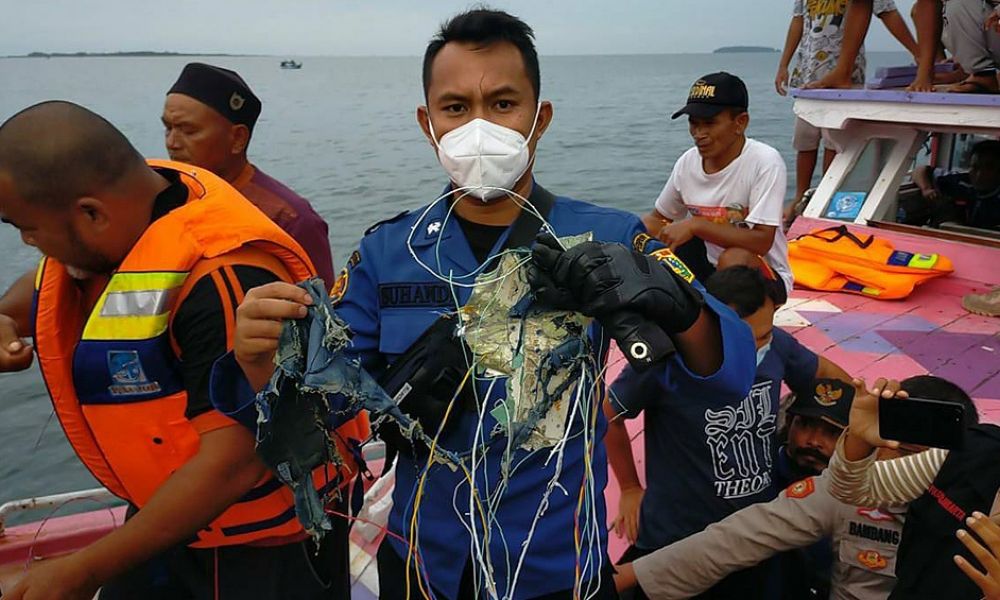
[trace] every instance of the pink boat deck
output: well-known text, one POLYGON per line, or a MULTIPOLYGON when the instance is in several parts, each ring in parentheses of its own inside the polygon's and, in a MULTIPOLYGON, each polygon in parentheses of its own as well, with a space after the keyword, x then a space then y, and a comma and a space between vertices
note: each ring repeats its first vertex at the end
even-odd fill
MULTIPOLYGON (((807 347, 837 363, 850 373, 871 382, 880 377, 899 379, 921 374, 931 374, 951 380, 965 389, 975 399, 983 422, 1000 423, 1000 318, 988 318, 969 313, 962 308, 961 299, 965 294, 982 292, 1000 284, 1000 249, 851 225, 851 231, 876 235, 891 240, 898 249, 920 253, 939 253, 951 259, 957 269, 951 276, 933 280, 918 288, 909 298, 899 301, 880 301, 857 295, 796 289, 776 318, 776 323, 790 332, 807 347)), ((641 418, 628 423, 637 467, 641 479, 645 461, 641 418)), ((798 218, 789 235, 789 239, 813 230, 832 226, 828 221, 798 218)), ((612 472, 606 493, 609 519, 613 519, 618 507, 618 488, 612 472)), ((612 533, 610 548, 612 558, 617 559, 628 545, 612 533)), ((616 376, 623 363, 619 354, 619 361, 609 369, 609 380, 616 376)))

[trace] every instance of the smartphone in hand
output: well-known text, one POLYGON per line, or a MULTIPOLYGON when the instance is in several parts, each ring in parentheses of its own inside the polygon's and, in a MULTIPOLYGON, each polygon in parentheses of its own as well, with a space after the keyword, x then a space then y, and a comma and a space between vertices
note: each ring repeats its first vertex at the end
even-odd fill
POLYGON ((879 398, 879 434, 882 439, 912 444, 948 449, 957 449, 962 447, 965 427, 965 407, 959 403, 911 397, 906 399, 895 399, 879 398))

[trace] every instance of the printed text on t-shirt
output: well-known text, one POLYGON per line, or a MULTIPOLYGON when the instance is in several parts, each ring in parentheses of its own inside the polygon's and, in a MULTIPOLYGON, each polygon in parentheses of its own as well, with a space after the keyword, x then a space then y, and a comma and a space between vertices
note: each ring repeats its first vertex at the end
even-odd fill
POLYGON ((776 418, 771 409, 771 388, 774 382, 770 380, 755 384, 740 405, 716 410, 705 410, 707 444, 711 452, 715 479, 714 483, 717 496, 727 499, 741 498, 759 493, 771 486, 772 477, 773 451, 771 442, 776 426, 776 418))

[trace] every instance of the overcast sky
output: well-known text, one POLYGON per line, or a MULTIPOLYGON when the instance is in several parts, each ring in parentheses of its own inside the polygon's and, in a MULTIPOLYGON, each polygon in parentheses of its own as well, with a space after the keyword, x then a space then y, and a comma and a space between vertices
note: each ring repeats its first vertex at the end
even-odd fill
MULTIPOLYGON (((21 54, 33 51, 91 51, 158 50, 289 55, 420 55, 426 42, 441 21, 472 3, 443 0, 180 0, 154 3, 147 0, 39 0, 16 3, 10 0, 0 24, 0 55, 21 54)), ((499 0, 490 4, 522 17, 535 29, 541 54, 605 54, 705 52, 724 45, 751 45, 782 46, 793 0, 499 0)), ((895 49, 893 41, 876 25, 868 46, 870 50, 895 49)), ((899 4, 908 12, 910 3, 904 1, 899 4)))

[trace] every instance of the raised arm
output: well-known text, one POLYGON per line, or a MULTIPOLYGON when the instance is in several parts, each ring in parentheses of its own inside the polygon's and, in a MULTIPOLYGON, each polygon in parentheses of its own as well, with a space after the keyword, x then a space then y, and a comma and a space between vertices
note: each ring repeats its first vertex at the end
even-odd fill
POLYGON ((888 399, 896 397, 898 401, 905 401, 906 393, 899 390, 898 383, 879 379, 870 391, 862 380, 855 380, 855 395, 851 408, 849 426, 838 441, 836 450, 828 468, 831 494, 838 499, 849 504, 864 506, 900 505, 909 503, 922 495, 934 480, 948 454, 946 450, 934 449, 896 459, 876 462, 876 452, 879 447, 896 448, 899 443, 882 439, 878 433, 878 404, 880 396, 888 399))

